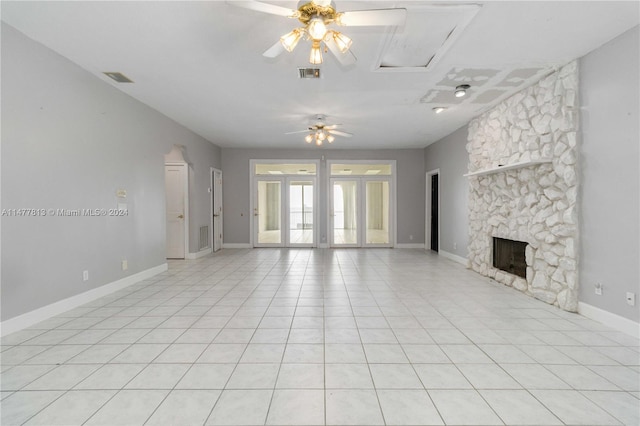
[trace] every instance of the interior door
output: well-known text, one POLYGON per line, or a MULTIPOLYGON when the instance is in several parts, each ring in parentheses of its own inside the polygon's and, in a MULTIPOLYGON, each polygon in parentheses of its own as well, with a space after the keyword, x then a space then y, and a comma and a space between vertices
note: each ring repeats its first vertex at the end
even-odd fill
POLYGON ((184 259, 186 251, 186 181, 187 177, 186 170, 186 165, 165 165, 166 212, 166 257, 176 259, 184 259))
POLYGON ((257 178, 255 183, 254 206, 254 247, 275 247, 284 246, 285 241, 283 233, 284 228, 283 211, 283 200, 284 178, 257 178))
POLYGON ((213 251, 216 252, 222 248, 223 236, 223 213, 222 182, 222 171, 214 169, 212 173, 213 202, 212 211, 212 231, 213 251))

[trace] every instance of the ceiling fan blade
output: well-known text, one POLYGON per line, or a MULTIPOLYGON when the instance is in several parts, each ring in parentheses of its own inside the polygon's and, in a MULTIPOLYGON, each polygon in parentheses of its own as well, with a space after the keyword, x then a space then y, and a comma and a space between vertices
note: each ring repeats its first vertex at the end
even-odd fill
POLYGON ((277 42, 263 53, 263 56, 271 58, 275 58, 276 57, 285 51, 285 49, 281 42, 278 40, 277 42))
POLYGON ((309 133, 312 131, 309 129, 305 130, 295 131, 290 132, 286 132, 285 135, 295 134, 304 133, 309 133))
POLYGON ((402 8, 396 8, 394 9, 389 9, 367 10, 342 12, 339 17, 338 23, 341 25, 350 26, 399 26, 404 25, 406 18, 406 9, 402 8))
POLYGON ((333 38, 329 37, 325 42, 326 45, 334 56, 336 57, 341 64, 345 66, 349 66, 355 64, 356 60, 357 60, 354 54, 349 50, 344 53, 341 52, 333 38))
POLYGON ((341 124, 335 124, 331 125, 325 126, 323 127, 328 130, 332 130, 339 126, 343 125, 341 124))
POLYGON ((346 132, 335 130, 329 130, 328 133, 337 135, 345 137, 352 137, 353 135, 353 134, 346 132))
POLYGON ((231 5, 265 13, 267 13, 286 17, 293 18, 297 17, 298 11, 291 9, 275 5, 260 2, 256 1, 249 0, 247 1, 227 1, 227 3, 231 5))

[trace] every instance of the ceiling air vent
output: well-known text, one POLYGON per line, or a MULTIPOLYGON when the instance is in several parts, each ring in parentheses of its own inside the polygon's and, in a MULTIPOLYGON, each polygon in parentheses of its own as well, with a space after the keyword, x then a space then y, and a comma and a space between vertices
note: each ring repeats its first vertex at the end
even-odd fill
POLYGON ((320 78, 320 69, 318 68, 298 68, 299 74, 299 78, 304 79, 315 79, 320 78))
POLYGON ((119 72, 104 72, 105 75, 109 77, 115 81, 119 83, 133 83, 133 81, 131 80, 123 74, 119 72))

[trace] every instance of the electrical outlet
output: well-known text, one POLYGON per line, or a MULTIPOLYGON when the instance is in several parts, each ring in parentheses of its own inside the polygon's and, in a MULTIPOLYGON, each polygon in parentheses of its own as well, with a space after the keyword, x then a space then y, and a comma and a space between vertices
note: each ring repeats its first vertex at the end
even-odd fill
POLYGON ((83 281, 88 281, 89 277, 89 272, 90 271, 86 270, 84 271, 83 272, 83 281))
POLYGON ((411 235, 413 234, 409 235, 409 239, 412 240, 413 240, 413 235, 411 235))
POLYGON ((602 289, 603 287, 601 283, 596 283, 595 288, 595 294, 598 295, 602 295, 602 289))
POLYGON ((635 293, 629 292, 626 293, 626 298, 627 304, 631 306, 635 306, 635 301, 636 297, 635 293))
POLYGON ((457 244, 455 241, 453 244, 453 249, 456 250, 457 250, 457 244))
POLYGON ((128 261, 126 260, 122 260, 121 265, 122 270, 124 271, 128 269, 128 261))

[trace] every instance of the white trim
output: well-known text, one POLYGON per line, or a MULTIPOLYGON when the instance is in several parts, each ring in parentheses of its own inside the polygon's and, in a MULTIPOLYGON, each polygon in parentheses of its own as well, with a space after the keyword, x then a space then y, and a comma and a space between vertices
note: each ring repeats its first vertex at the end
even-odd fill
POLYGON ((110 294, 166 271, 169 268, 167 262, 157 266, 126 277, 99 287, 42 307, 10 319, 4 321, 0 323, 0 336, 4 336, 11 333, 24 329, 40 322, 110 294))
POLYGON ((449 252, 443 250, 439 250, 438 254, 448 259, 456 262, 461 264, 466 267, 468 266, 468 259, 449 252))
POLYGON ((223 242, 223 248, 230 249, 238 249, 253 248, 253 245, 250 243, 229 243, 223 242))
POLYGON ((318 247, 318 248, 322 248, 325 249, 329 248, 329 244, 325 242, 326 243, 320 243, 318 247))
POLYGON ((396 244, 395 248, 404 249, 423 249, 425 248, 425 244, 421 243, 408 243, 406 244, 402 243, 398 243, 400 244, 396 244))
POLYGON ((212 253, 213 252, 211 247, 198 251, 200 252, 191 253, 191 252, 186 254, 185 259, 190 260, 194 260, 208 255, 212 253))
POLYGON ((599 322, 612 328, 636 338, 640 338, 640 324, 631 320, 618 315, 585 303, 583 302, 578 302, 578 313, 583 316, 599 322))

